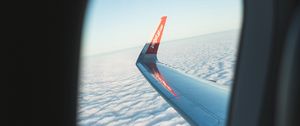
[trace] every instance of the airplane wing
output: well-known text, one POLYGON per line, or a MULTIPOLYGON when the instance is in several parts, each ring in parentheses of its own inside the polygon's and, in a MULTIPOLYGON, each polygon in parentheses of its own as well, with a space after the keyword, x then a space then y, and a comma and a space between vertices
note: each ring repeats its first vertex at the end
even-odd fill
POLYGON ((161 19, 161 22, 151 42, 150 43, 146 43, 137 60, 136 65, 140 71, 152 86, 180 115, 192 125, 211 126, 222 126, 226 124, 227 106, 228 105, 229 91, 225 89, 219 87, 209 81, 203 80, 198 79, 166 66, 157 60, 157 52, 160 42, 167 17, 163 16, 161 19))

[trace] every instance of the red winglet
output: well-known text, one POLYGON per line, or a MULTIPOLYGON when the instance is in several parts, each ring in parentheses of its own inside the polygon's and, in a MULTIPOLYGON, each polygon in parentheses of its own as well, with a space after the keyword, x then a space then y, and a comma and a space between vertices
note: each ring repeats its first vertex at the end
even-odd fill
POLYGON ((161 16, 161 21, 155 33, 149 46, 147 50, 146 54, 157 54, 158 47, 160 43, 160 42, 163 32, 167 17, 168 16, 163 16, 162 18, 161 16))

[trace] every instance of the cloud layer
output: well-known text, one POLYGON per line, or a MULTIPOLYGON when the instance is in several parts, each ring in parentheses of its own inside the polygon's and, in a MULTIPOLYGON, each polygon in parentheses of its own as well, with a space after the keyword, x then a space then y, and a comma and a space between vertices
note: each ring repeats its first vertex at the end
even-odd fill
MULTIPOLYGON (((82 61, 79 97, 78 118, 78 124, 82 126, 100 126, 107 125, 118 126, 122 125, 131 126, 151 126, 155 125, 172 126, 184 126, 189 125, 151 86, 143 77, 135 66, 135 62, 141 48, 133 48, 133 49, 117 52, 111 54, 88 57, 84 57, 82 61)), ((161 45, 159 52, 159 60, 169 66, 200 78, 214 81, 220 85, 230 87, 232 79, 235 57, 236 44, 238 35, 236 31, 228 31, 209 35, 180 40, 176 42, 167 42, 161 45)))

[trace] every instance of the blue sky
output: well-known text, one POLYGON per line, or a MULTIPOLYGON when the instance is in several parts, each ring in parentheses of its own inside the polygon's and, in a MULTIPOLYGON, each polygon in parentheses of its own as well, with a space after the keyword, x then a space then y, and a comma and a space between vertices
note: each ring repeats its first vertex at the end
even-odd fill
POLYGON ((145 43, 150 41, 160 21, 160 17, 165 15, 168 16, 162 41, 174 40, 198 35, 239 28, 240 26, 242 15, 242 5, 241 0, 90 0, 86 13, 85 18, 84 28, 82 42, 82 52, 84 56, 104 53, 131 47, 140 46, 142 47, 145 43))

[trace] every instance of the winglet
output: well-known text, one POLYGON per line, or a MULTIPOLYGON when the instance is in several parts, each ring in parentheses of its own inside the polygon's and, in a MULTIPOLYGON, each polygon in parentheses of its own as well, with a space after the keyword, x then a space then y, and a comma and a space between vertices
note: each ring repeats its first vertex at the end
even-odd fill
POLYGON ((150 43, 146 43, 137 61, 138 62, 142 61, 145 62, 156 62, 157 60, 156 56, 158 49, 163 33, 163 32, 165 25, 167 17, 168 16, 162 16, 161 19, 160 23, 150 43))
POLYGON ((147 54, 157 54, 158 47, 160 43, 161 38, 162 38, 164 27, 166 22, 167 16, 163 16, 162 18, 161 16, 161 21, 154 35, 146 53, 147 54))

